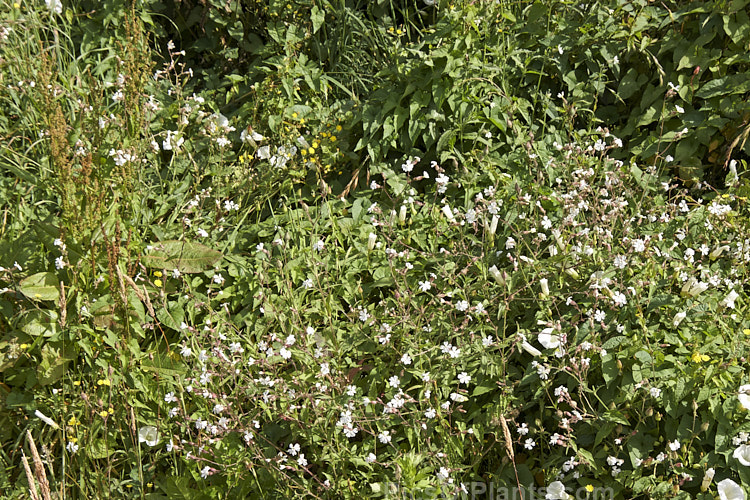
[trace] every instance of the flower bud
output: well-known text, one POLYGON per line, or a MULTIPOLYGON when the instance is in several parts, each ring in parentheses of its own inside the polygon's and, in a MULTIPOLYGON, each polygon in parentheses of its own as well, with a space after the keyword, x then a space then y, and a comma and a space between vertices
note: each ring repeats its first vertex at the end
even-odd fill
POLYGON ((572 268, 567 268, 569 269, 565 269, 565 273, 567 274, 574 279, 578 280, 580 276, 579 274, 576 270, 572 268))
POLYGON ((496 215, 494 215, 491 222, 489 230, 489 235, 494 236, 496 232, 498 223, 500 218, 496 215))
POLYGON ((682 296, 687 296, 693 298, 708 289, 709 286, 706 282, 698 281, 694 278, 690 278, 686 284, 682 287, 681 292, 682 296))
POLYGON ((715 473, 715 472, 714 468, 710 468, 705 471, 704 477, 701 484, 701 491, 704 492, 708 489, 714 477, 715 473))
POLYGON ((676 313, 673 319, 673 325, 674 327, 678 327, 681 322, 685 319, 687 315, 685 311, 681 311, 681 312, 676 313))
POLYGON ((541 294, 543 298, 545 298, 549 297, 550 292, 548 284, 548 280, 545 278, 540 279, 541 294))
POLYGON ((723 252, 730 249, 731 248, 727 245, 723 245, 725 246, 720 246, 713 250, 709 255, 710 259, 714 260, 722 255, 723 252))
POLYGON ((505 278, 494 264, 489 270, 488 270, 490 274, 497 283, 502 286, 505 286, 506 282, 505 278))
POLYGON ((368 237, 368 251, 372 251, 375 247, 377 236, 375 233, 370 233, 368 237))
POLYGON ((443 205, 442 210, 442 211, 445 216, 449 221, 450 222, 455 222, 455 219, 452 211, 449 205, 445 204, 447 205, 443 205))
POLYGON ((404 204, 400 207, 399 214, 399 221, 401 225, 405 224, 407 213, 407 208, 404 204))

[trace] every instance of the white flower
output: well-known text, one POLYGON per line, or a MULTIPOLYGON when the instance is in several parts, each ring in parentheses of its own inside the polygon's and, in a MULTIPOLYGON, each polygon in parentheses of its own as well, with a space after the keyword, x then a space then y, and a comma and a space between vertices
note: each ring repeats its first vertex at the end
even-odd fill
POLYGON ((395 388, 399 387, 400 383, 400 381, 398 377, 394 375, 395 376, 390 377, 388 383, 390 387, 395 388))
POLYGON ((156 427, 152 426, 145 426, 140 428, 138 433, 139 439, 139 443, 144 442, 148 445, 152 447, 157 445, 159 441, 158 432, 156 427))
POLYGON ((488 271, 495 281, 500 285, 505 285, 505 280, 502 275, 498 269, 496 265, 493 265, 488 271))
POLYGON ((703 491, 707 490, 715 475, 715 470, 714 468, 710 468, 705 471, 704 477, 701 484, 701 491, 703 491))
POLYGON ((678 439, 673 442, 668 442, 668 446, 671 451, 676 451, 680 449, 681 445, 678 439))
POLYGON ((209 466, 205 466, 200 472, 201 478, 205 479, 210 475, 211 469, 209 466))
POLYGON ((686 284, 682 287, 681 291, 683 296, 695 297, 709 288, 709 284, 702 281, 698 281, 694 278, 690 278, 686 284))
POLYGON ((66 448, 69 453, 74 454, 78 451, 79 447, 75 442, 69 441, 67 444, 66 448))
POLYGON ((650 388, 649 392, 652 397, 657 398, 659 397, 661 393, 661 389, 655 387, 651 387, 653 388, 650 388))
POLYGON ((721 306, 731 309, 735 309, 735 301, 740 295, 732 289, 730 292, 720 303, 721 306))
POLYGON ((471 380, 471 376, 469 375, 465 372, 462 372, 457 376, 459 383, 468 385, 469 384, 471 380))
POLYGON ((384 444, 387 444, 391 442, 392 437, 390 433, 390 431, 382 431, 378 436, 379 441, 384 444))
POLYGON ((460 300, 455 306, 455 307, 459 312, 463 312, 467 310, 469 306, 469 302, 465 300, 460 300))
POLYGON ((531 450, 536 446, 536 444, 534 440, 530 438, 527 438, 524 443, 524 448, 531 450))
POLYGON ((673 326, 676 327, 686 318, 687 313, 683 311, 681 312, 676 313, 673 319, 673 326))
POLYGON ((61 14, 62 12, 62 8, 63 8, 61 0, 45 0, 46 5, 49 10, 54 12, 57 14, 61 14))
POLYGON ((546 492, 545 499, 556 500, 566 500, 574 498, 565 492, 565 487, 562 482, 558 481, 554 481, 548 486, 546 492))
POLYGON ((540 281, 541 292, 543 297, 548 297, 550 293, 548 282, 548 279, 544 278, 543 277, 540 281))
POLYGON ((621 255, 617 255, 615 258, 613 263, 616 268, 620 269, 624 269, 627 265, 627 260, 625 256, 621 255))
POLYGON ((622 293, 618 291, 619 292, 614 292, 613 297, 612 297, 614 302, 617 306, 621 307, 627 304, 627 300, 626 296, 622 293))
POLYGON ((727 478, 718 483, 717 486, 718 493, 721 500, 745 500, 746 498, 745 494, 742 488, 736 483, 730 479, 727 478))
POLYGON ((527 341, 526 337, 521 334, 521 347, 527 352, 533 356, 539 356, 541 355, 541 351, 540 351, 534 347, 527 341))
POLYGON ((425 411, 425 417, 429 419, 435 418, 436 414, 436 413, 435 409, 431 408, 425 411))
POLYGON ((369 453, 365 460, 367 463, 371 463, 375 462, 377 458, 375 454, 373 453, 369 453))
POLYGON ((542 346, 547 349, 555 349, 560 346, 560 339, 558 335, 552 334, 554 330, 553 328, 545 328, 538 336, 538 340, 542 346))
POLYGON ((750 445, 743 444, 734 450, 733 457, 737 459, 742 465, 746 466, 750 466, 750 445))
POLYGON ((306 459, 304 454, 300 454, 299 459, 298 457, 297 462, 301 467, 305 467, 308 465, 308 461, 306 459))
POLYGON ((365 322, 370 318, 370 315, 366 309, 362 309, 359 313, 359 317, 360 321, 365 322))
POLYGON ((738 398, 740 403, 745 410, 750 410, 750 384, 740 386, 738 398))
POLYGON ((420 281, 419 283, 419 287, 420 291, 425 292, 429 291, 431 288, 431 283, 428 281, 420 281))
POLYGON ((297 443, 293 444, 290 444, 286 454, 288 454, 292 456, 296 456, 299 453, 300 449, 300 445, 297 443))

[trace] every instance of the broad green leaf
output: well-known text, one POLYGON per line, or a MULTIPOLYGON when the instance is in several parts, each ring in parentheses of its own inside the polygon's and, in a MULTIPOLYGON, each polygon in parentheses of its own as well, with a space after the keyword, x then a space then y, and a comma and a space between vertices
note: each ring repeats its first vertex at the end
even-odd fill
POLYGON ((32 310, 25 314, 22 320, 23 324, 20 327, 21 330, 31 336, 41 336, 50 337, 58 331, 57 325, 58 317, 58 313, 51 310, 37 310, 32 310))
POLYGON ((60 280, 53 272, 41 272, 28 277, 22 280, 19 284, 19 290, 30 299, 35 300, 52 300, 57 301, 60 295, 59 286, 60 280))
POLYGON ((177 269, 183 273, 199 273, 211 269, 222 259, 223 255, 219 252, 199 243, 171 240, 169 241, 161 242, 154 245, 154 249, 150 254, 143 257, 143 261, 148 267, 170 270, 177 269))

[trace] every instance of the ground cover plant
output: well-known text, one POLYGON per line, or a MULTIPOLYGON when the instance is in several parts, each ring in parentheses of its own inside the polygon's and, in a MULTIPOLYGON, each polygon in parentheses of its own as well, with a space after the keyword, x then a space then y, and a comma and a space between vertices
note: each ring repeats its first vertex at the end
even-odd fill
POLYGON ((744 499, 750 484, 750 320, 747 316, 750 246, 747 168, 747 2, 489 2, 69 2, 5 2, 0 28, 0 211, 0 489, 7 498, 653 498, 744 499))

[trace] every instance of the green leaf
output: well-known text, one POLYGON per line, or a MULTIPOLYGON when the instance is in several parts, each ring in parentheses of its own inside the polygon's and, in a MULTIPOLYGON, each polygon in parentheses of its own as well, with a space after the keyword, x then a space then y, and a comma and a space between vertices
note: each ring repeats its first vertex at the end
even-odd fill
POLYGON ((28 277, 22 280, 19 284, 19 289, 24 295, 33 300, 52 300, 57 301, 60 295, 59 286, 60 279, 52 272, 41 272, 28 277))
POLYGON ((496 387, 494 386, 488 385, 480 385, 475 388, 475 389, 472 394, 472 396, 478 396, 492 391, 496 389, 496 387))
POLYGON ((312 7, 310 14, 311 16, 311 20, 313 24, 313 33, 317 32, 323 24, 325 20, 325 13, 316 5, 312 7))
POLYGON ((37 376, 38 380, 41 385, 47 385, 55 383, 64 376, 67 363, 76 359, 77 354, 75 349, 69 342, 59 349, 49 344, 45 344, 42 348, 42 359, 37 368, 37 376))
POLYGON ((57 324, 58 316, 57 312, 50 310, 31 310, 23 316, 24 324, 19 328, 24 332, 32 336, 41 336, 50 337, 57 333, 57 324))
POLYGON ((629 425, 628 421, 622 413, 616 410, 611 410, 606 412, 602 415, 602 419, 608 422, 612 422, 619 423, 625 425, 629 425))
POLYGON ((199 243, 171 240, 154 244, 154 250, 150 254, 143 257, 143 262, 148 266, 154 268, 170 270, 177 269, 183 273, 198 273, 203 272, 212 268, 222 259, 223 255, 219 252, 199 243))

